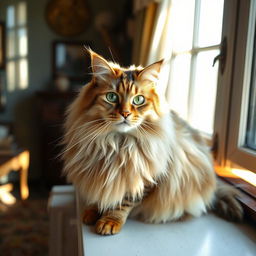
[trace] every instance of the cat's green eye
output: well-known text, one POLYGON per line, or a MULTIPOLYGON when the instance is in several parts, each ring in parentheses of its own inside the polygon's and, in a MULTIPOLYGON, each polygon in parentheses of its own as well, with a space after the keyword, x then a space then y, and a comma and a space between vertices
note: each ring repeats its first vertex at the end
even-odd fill
POLYGON ((134 97, 133 100, 133 104, 138 105, 142 105, 145 101, 145 100, 144 96, 140 95, 138 95, 134 97))
POLYGON ((117 94, 113 92, 110 92, 106 94, 106 98, 109 102, 113 103, 117 103, 118 101, 118 95, 117 94))

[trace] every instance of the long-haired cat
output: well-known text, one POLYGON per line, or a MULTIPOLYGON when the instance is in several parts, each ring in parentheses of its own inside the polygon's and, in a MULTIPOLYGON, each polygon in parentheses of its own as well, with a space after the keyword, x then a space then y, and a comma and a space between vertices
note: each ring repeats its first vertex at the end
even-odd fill
POLYGON ((162 64, 162 60, 144 68, 132 66, 126 69, 106 60, 91 50, 88 50, 91 57, 93 75, 91 81, 84 87, 67 111, 64 140, 65 146, 63 157, 65 163, 64 172, 70 182, 74 183, 86 205, 83 216, 83 221, 88 224, 96 224, 96 233, 106 235, 118 233, 129 215, 133 215, 147 222, 159 223, 179 219, 185 215, 199 216, 212 208, 227 218, 238 219, 242 218, 242 209, 235 198, 236 194, 235 190, 217 185, 216 178, 210 153, 208 148, 199 133, 173 112, 169 110, 164 98, 158 91, 158 78, 162 64))

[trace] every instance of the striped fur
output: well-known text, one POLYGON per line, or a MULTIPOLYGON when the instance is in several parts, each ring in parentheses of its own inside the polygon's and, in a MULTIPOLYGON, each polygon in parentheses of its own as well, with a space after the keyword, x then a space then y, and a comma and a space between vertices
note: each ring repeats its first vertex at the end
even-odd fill
POLYGON ((157 80, 162 65, 162 61, 153 64, 145 68, 131 66, 127 70, 115 64, 108 62, 94 52, 90 51, 92 62, 93 77, 90 83, 83 87, 76 100, 72 103, 67 112, 64 142, 66 146, 62 156, 65 162, 64 172, 69 180, 75 184, 84 200, 86 207, 85 213, 83 218, 85 223, 92 224, 96 222, 96 232, 105 235, 118 233, 129 214, 140 218, 145 221, 157 223, 179 219, 186 214, 200 216, 213 206, 216 199, 216 179, 210 154, 200 134, 168 108, 164 98, 158 93, 157 80), (144 95, 145 103, 138 105, 133 102, 136 95, 144 95), (118 98, 118 102, 110 102, 106 96, 109 92, 114 93, 118 98))

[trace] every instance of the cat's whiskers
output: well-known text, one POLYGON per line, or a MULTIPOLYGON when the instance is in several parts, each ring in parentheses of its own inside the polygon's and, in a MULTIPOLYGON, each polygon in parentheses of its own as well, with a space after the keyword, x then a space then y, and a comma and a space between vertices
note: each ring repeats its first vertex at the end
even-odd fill
POLYGON ((141 137, 148 136, 148 132, 143 128, 144 127, 138 126, 136 130, 140 136, 141 135, 143 136, 141 137))
MULTIPOLYGON (((92 123, 98 122, 104 120, 104 118, 98 118, 100 119, 96 119, 91 121, 86 121, 86 123, 81 125, 77 126, 77 124, 75 123, 71 126, 70 130, 65 133, 65 135, 61 136, 56 139, 56 141, 60 141, 61 142, 57 143, 58 146, 62 146, 64 143, 64 145, 66 144, 65 139, 66 136, 70 136, 72 134, 76 131, 82 128, 87 126, 92 123), (71 127, 75 127, 76 128, 73 128, 71 127)), ((62 152, 55 157, 57 158, 62 157, 60 156, 64 153, 62 152)), ((72 142, 74 138, 72 135, 71 138, 70 142, 72 142)))
POLYGON ((160 134, 151 127, 144 123, 140 124, 142 125, 137 126, 137 131, 141 134, 139 135, 143 135, 141 136, 144 137, 152 136, 152 134, 156 135, 157 136, 161 136, 161 134, 160 134))
POLYGON ((155 133, 157 132, 153 130, 153 128, 146 124, 144 124, 144 122, 143 118, 141 118, 137 116, 136 117, 132 117, 134 118, 130 121, 131 126, 132 126, 136 129, 142 130, 144 131, 144 135, 146 135, 151 134, 144 128, 148 128, 157 135, 159 134, 155 133))
POLYGON ((148 124, 146 123, 142 123, 141 126, 142 128, 147 129, 152 132, 147 132, 151 134, 152 133, 158 136, 161 136, 159 133, 148 124))
MULTIPOLYGON (((95 125, 91 127, 89 127, 89 129, 81 131, 81 133, 86 134, 85 138, 84 136, 83 139, 79 142, 83 142, 85 139, 89 138, 88 142, 89 141, 91 141, 95 136, 99 135, 99 133, 103 131, 108 124, 108 122, 105 122, 98 125, 95 125)), ((76 137, 80 137, 79 135, 76 137)))
MULTIPOLYGON (((110 126, 111 122, 109 121, 114 121, 110 118, 101 118, 90 121, 89 121, 82 125, 73 129, 68 133, 69 135, 72 133, 75 135, 71 137, 69 144, 72 144, 74 140, 76 140, 77 137, 81 137, 83 134, 87 134, 87 136, 83 137, 83 139, 75 144, 74 146, 75 146, 86 139, 94 134, 100 127, 105 125, 107 122, 110 126), (92 126, 90 125, 94 123, 97 123, 92 126), (73 132, 78 131, 75 133, 73 132), (98 123, 99 122, 101 123, 98 123), (88 129, 85 129, 86 128, 88 129)), ((61 153, 61 154, 65 153, 65 151, 61 153)), ((71 148, 67 149, 70 150, 71 148)))
POLYGON ((77 130, 78 130, 96 122, 102 121, 106 120, 103 118, 98 118, 100 119, 96 119, 91 121, 85 121, 87 122, 81 125, 76 127, 76 126, 75 124, 72 126, 75 126, 75 128, 72 129, 65 134, 68 135, 69 135, 77 130))
POLYGON ((90 142, 89 142, 88 146, 89 148, 94 141, 99 135, 102 135, 102 132, 108 128, 111 124, 110 122, 106 122, 103 126, 95 131, 93 137, 90 138, 90 142))
MULTIPOLYGON (((96 130, 99 126, 100 127, 106 123, 108 121, 105 118, 103 119, 104 118, 95 120, 95 122, 93 121, 87 123, 82 125, 78 128, 81 128, 76 130, 80 130, 74 135, 79 137, 81 136, 88 133, 88 134, 92 131, 96 130), (96 122, 97 122, 99 123, 94 124, 92 124, 96 122)), ((75 130, 76 129, 72 130, 75 131, 75 130)))
MULTIPOLYGON (((93 153, 92 154, 90 160, 90 161, 86 163, 88 164, 82 167, 80 172, 82 172, 86 171, 89 177, 94 174, 95 174, 95 170, 91 167, 88 166, 93 166, 89 163, 92 159, 93 162, 93 160, 96 156, 95 154, 99 155, 98 154, 98 152, 94 150, 91 150, 90 147, 93 146, 93 143, 98 136, 102 134, 102 132, 104 129, 108 129, 109 125, 111 125, 111 123, 106 123, 103 127, 94 134, 94 136, 89 143, 80 148, 79 152, 75 155, 75 156, 79 158, 79 156, 82 151, 87 152, 93 153)), ((105 167, 104 169, 106 169, 108 164, 108 162, 110 166, 111 162, 106 161, 105 163, 105 167)), ((101 172, 97 173, 100 174, 101 174, 101 172)), ((103 171, 104 173, 103 169, 100 171, 103 171)))
MULTIPOLYGON (((81 140, 74 143, 77 139, 78 137, 79 139, 84 132, 85 134, 85 129, 80 129, 82 128, 86 128, 84 127, 88 126, 88 123, 81 125, 75 129, 73 129, 69 132, 70 140, 66 145, 67 145, 66 149, 61 152, 57 155, 57 158, 62 157, 65 153, 69 151, 80 143, 86 139, 90 136, 90 131, 94 132, 95 130, 95 125, 86 130, 86 133, 88 133, 86 137, 83 136, 81 140), (81 130, 79 131, 75 133, 76 130, 81 130), (70 135, 73 134, 72 136, 70 135)), ((62 142, 65 143, 65 141, 62 142)), ((98 123, 97 125, 99 125, 98 123)))
MULTIPOLYGON (((78 137, 80 137, 80 134, 78 133, 74 134, 76 135, 72 137, 68 145, 72 144, 71 145, 71 146, 65 149, 62 153, 63 154, 70 150, 79 144, 80 144, 85 141, 89 136, 90 139, 90 136, 98 135, 105 129, 108 124, 109 126, 109 122, 103 122, 103 123, 92 126, 87 130, 81 130, 81 134, 82 133, 86 132, 87 135, 83 137, 80 140, 73 144, 71 143, 78 137), (99 126, 101 127, 97 127, 97 125, 99 126), (99 128, 101 128, 100 130, 99 132, 99 128)), ((92 140, 91 138, 90 141, 92 140)))
MULTIPOLYGON (((72 145, 67 149, 69 150, 71 149, 80 143, 80 147, 75 154, 72 160, 67 163, 67 167, 72 166, 75 164, 77 165, 77 164, 80 160, 80 159, 84 157, 84 154, 81 153, 84 151, 88 151, 88 149, 93 142, 97 137, 97 136, 101 134, 104 129, 108 129, 107 128, 109 125, 108 121, 107 123, 104 123, 100 128, 95 130, 91 133, 90 133, 85 137, 87 138, 92 135, 93 135, 93 138, 90 138, 89 143, 89 144, 82 142, 85 140, 84 138, 80 140, 73 145, 72 145)), ((86 165, 84 168, 86 169, 86 165)), ((90 131, 92 130, 91 128, 90 131)), ((65 153, 64 151, 63 153, 65 153)))

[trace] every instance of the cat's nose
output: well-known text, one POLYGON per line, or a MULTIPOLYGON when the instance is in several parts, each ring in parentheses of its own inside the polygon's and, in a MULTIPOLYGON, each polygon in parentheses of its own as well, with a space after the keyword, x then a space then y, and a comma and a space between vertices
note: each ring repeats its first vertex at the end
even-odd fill
POLYGON ((129 111, 122 111, 121 114, 125 119, 131 114, 129 111))

